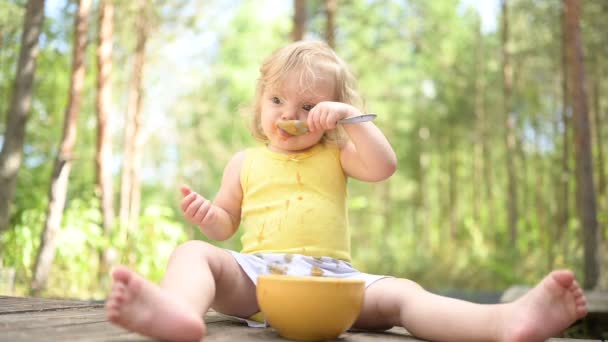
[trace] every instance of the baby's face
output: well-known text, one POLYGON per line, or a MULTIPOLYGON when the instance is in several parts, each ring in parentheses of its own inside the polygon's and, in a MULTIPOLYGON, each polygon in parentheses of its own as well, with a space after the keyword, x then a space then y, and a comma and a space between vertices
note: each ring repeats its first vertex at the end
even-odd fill
POLYGON ((284 120, 306 120, 309 112, 317 103, 324 101, 333 101, 335 97, 334 80, 318 78, 312 82, 302 82, 299 73, 293 73, 284 79, 281 86, 273 87, 265 90, 262 95, 261 104, 261 125, 264 133, 269 141, 268 145, 270 149, 277 152, 290 153, 305 150, 317 144, 326 132, 318 131, 297 136, 291 134, 277 127, 277 122, 284 120))

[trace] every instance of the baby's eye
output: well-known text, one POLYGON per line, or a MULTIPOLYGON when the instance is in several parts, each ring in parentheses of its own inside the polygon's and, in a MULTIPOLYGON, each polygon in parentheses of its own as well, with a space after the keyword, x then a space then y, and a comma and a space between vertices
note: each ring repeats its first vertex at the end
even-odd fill
POLYGON ((313 109, 314 107, 314 105, 312 104, 306 104, 302 107, 305 111, 309 111, 313 109))
POLYGON ((277 97, 276 96, 271 98, 271 102, 275 104, 280 104, 281 102, 281 100, 277 97))

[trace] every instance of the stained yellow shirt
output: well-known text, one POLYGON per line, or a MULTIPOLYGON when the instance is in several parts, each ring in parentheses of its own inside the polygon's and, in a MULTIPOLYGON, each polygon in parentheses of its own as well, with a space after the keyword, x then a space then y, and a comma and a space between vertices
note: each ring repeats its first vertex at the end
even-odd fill
POLYGON ((340 163, 338 147, 319 144, 304 152, 296 154, 284 154, 271 151, 266 147, 247 149, 240 176, 243 193, 241 219, 243 253, 291 253, 312 256, 326 256, 347 261, 351 261, 350 250, 350 234, 346 209, 346 179, 340 163))

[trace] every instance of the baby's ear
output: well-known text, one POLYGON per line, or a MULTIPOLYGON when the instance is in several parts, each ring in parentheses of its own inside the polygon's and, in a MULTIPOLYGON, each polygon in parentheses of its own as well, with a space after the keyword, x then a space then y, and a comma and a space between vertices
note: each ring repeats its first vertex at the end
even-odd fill
POLYGON ((186 185, 182 185, 180 189, 181 192, 183 196, 186 196, 192 192, 192 190, 186 185))

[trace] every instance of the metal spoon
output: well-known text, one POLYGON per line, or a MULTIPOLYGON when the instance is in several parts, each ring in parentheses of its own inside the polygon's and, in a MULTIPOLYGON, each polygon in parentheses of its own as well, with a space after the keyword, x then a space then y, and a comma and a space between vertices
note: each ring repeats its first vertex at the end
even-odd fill
MULTIPOLYGON (((288 133, 294 135, 301 135, 306 134, 310 131, 306 122, 307 121, 297 120, 282 120, 277 123, 277 126, 288 133)), ((374 120, 378 116, 375 114, 365 114, 357 116, 339 120, 338 123, 341 124, 360 123, 374 120)))

